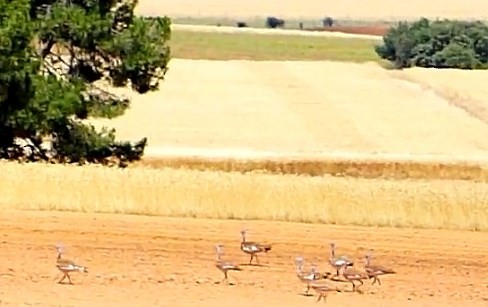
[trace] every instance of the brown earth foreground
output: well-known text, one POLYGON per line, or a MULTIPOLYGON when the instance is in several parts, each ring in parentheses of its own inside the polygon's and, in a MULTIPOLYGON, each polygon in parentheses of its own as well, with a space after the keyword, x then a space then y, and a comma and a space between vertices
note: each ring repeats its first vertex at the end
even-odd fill
MULTIPOLYGON (((38 304, 44 306, 238 306, 316 306, 316 297, 301 296, 304 288, 295 275, 292 264, 294 256, 302 255, 308 263, 313 260, 323 270, 330 270, 325 264, 328 250, 327 244, 332 240, 336 242, 339 254, 347 254, 358 262, 367 248, 372 248, 377 262, 396 269, 398 274, 384 277, 382 286, 373 286, 367 281, 363 288, 364 294, 344 292, 330 294, 326 305, 341 306, 487 306, 488 302, 488 233, 349 227, 256 221, 228 221, 150 217, 119 215, 101 215, 45 212, 2 212, 0 216, 0 264, 0 306, 21 306, 38 304), (214 243, 224 243, 227 259, 240 263, 248 262, 248 257, 239 251, 239 230, 245 227, 249 229, 249 240, 273 242, 273 250, 260 258, 266 266, 243 266, 243 271, 228 274, 235 285, 214 284, 223 277, 214 266, 214 243), (58 285, 56 279, 60 277, 54 266, 56 253, 54 247, 58 241, 66 245, 66 257, 72 257, 88 267, 89 273, 72 276, 74 285, 58 285)), ((337 287, 350 289, 350 284, 338 283, 337 287)))

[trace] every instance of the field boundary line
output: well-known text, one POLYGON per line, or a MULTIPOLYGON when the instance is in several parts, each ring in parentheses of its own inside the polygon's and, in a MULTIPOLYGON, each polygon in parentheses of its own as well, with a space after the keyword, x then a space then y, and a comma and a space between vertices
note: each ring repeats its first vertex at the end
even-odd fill
POLYGON ((239 148, 210 148, 188 147, 147 147, 144 157, 153 158, 187 158, 226 159, 265 160, 325 160, 348 161, 393 162, 436 163, 457 164, 461 163, 465 164, 488 165, 488 155, 465 155, 461 157, 445 154, 420 154, 398 153, 367 153, 357 152, 335 151, 315 153, 311 152, 299 152, 269 151, 239 148))
POLYGON ((363 34, 357 34, 338 32, 319 31, 321 32, 287 29, 277 29, 245 28, 241 28, 226 26, 193 25, 179 24, 172 24, 171 27, 172 31, 185 31, 200 32, 219 33, 236 34, 243 33, 248 34, 271 35, 298 36, 321 37, 331 37, 349 39, 362 39, 382 41, 382 36, 363 34))

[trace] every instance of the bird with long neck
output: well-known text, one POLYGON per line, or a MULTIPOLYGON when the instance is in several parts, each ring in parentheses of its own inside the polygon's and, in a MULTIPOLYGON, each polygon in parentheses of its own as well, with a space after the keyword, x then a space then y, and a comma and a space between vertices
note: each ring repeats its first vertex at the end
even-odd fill
POLYGON ((63 257, 64 249, 62 245, 58 244, 57 243, 56 248, 58 253, 57 256, 56 262, 56 266, 63 274, 62 278, 57 282, 60 284, 67 278, 70 285, 72 282, 69 274, 73 272, 81 272, 88 273, 87 267, 76 264, 73 260, 67 259, 63 257))
POLYGON ((373 285, 377 282, 380 286, 381 284, 381 280, 377 277, 384 275, 393 274, 397 274, 395 273, 397 272, 390 268, 384 266, 376 265, 372 265, 371 262, 372 257, 371 253, 373 252, 369 251, 365 256, 365 267, 364 265, 365 270, 369 277, 373 279, 373 281, 372 285, 373 285))
POLYGON ((303 265, 304 259, 300 256, 295 258, 295 267, 297 276, 301 282, 305 283, 307 287, 306 290, 305 295, 308 295, 309 291, 311 287, 311 283, 322 278, 322 275, 318 272, 316 270, 316 266, 312 266, 310 270, 311 271, 304 271, 303 269, 303 265))
POLYGON ((336 276, 339 276, 339 271, 342 266, 350 267, 354 265, 354 264, 349 258, 345 256, 341 256, 336 258, 335 253, 335 247, 336 247, 334 242, 330 242, 330 252, 329 263, 336 271, 336 276))
POLYGON ((241 230, 241 234, 242 240, 240 245, 240 249, 245 253, 250 255, 250 259, 249 264, 250 266, 252 264, 252 260, 255 258, 258 265, 260 264, 259 261, 258 254, 263 252, 265 253, 269 252, 272 248, 272 245, 268 244, 263 244, 255 242, 248 241, 246 240, 246 236, 247 230, 241 230))
POLYGON ((352 292, 356 291, 356 289, 357 289, 359 293, 359 287, 363 285, 363 280, 365 280, 369 279, 369 275, 365 272, 360 271, 347 266, 345 263, 340 269, 341 274, 342 274, 347 281, 351 282, 351 283, 353 287, 352 292), (356 281, 360 282, 360 285, 356 286, 357 285, 353 282, 356 281))
POLYGON ((216 246, 215 244, 216 252, 216 260, 215 264, 216 268, 220 270, 224 275, 224 279, 220 282, 224 282, 224 281, 228 284, 229 284, 228 279, 228 271, 232 270, 237 271, 241 271, 241 268, 230 261, 226 261, 222 260, 222 250, 223 246, 219 244, 217 244, 216 246))

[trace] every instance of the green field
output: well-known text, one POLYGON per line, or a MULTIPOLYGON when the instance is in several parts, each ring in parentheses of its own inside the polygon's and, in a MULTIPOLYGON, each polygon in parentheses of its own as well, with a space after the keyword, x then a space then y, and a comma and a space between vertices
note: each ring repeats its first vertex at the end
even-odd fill
POLYGON ((375 54, 374 47, 379 42, 374 40, 329 37, 313 37, 294 35, 266 35, 250 33, 218 33, 183 31, 173 31, 170 43, 173 58, 188 59, 233 60, 243 59, 260 61, 265 60, 300 60, 304 61, 311 60, 326 60, 352 62, 358 62, 379 61, 379 57, 375 54))

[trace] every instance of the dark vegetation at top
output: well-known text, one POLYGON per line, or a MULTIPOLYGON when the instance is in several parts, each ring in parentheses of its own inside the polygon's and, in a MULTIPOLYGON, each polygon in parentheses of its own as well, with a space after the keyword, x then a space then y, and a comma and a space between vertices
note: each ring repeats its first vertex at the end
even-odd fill
POLYGON ((383 44, 376 47, 377 54, 383 59, 390 60, 398 69, 416 66, 430 68, 486 69, 488 65, 488 26, 480 21, 439 20, 433 21, 423 18, 415 22, 400 22, 396 27, 392 27, 383 38, 383 44))
POLYGON ((55 163, 97 163, 123 166, 142 157, 147 141, 145 137, 134 143, 115 140, 115 130, 99 129, 82 121, 90 116, 111 118, 122 115, 131 103, 128 99, 114 95, 97 86, 97 81, 104 81, 115 87, 130 85, 135 92, 144 93, 157 89, 159 81, 164 79, 170 54, 167 42, 170 37, 170 21, 167 17, 147 19, 133 15, 137 0, 0 0, 0 158, 25 161, 49 161, 55 163))

